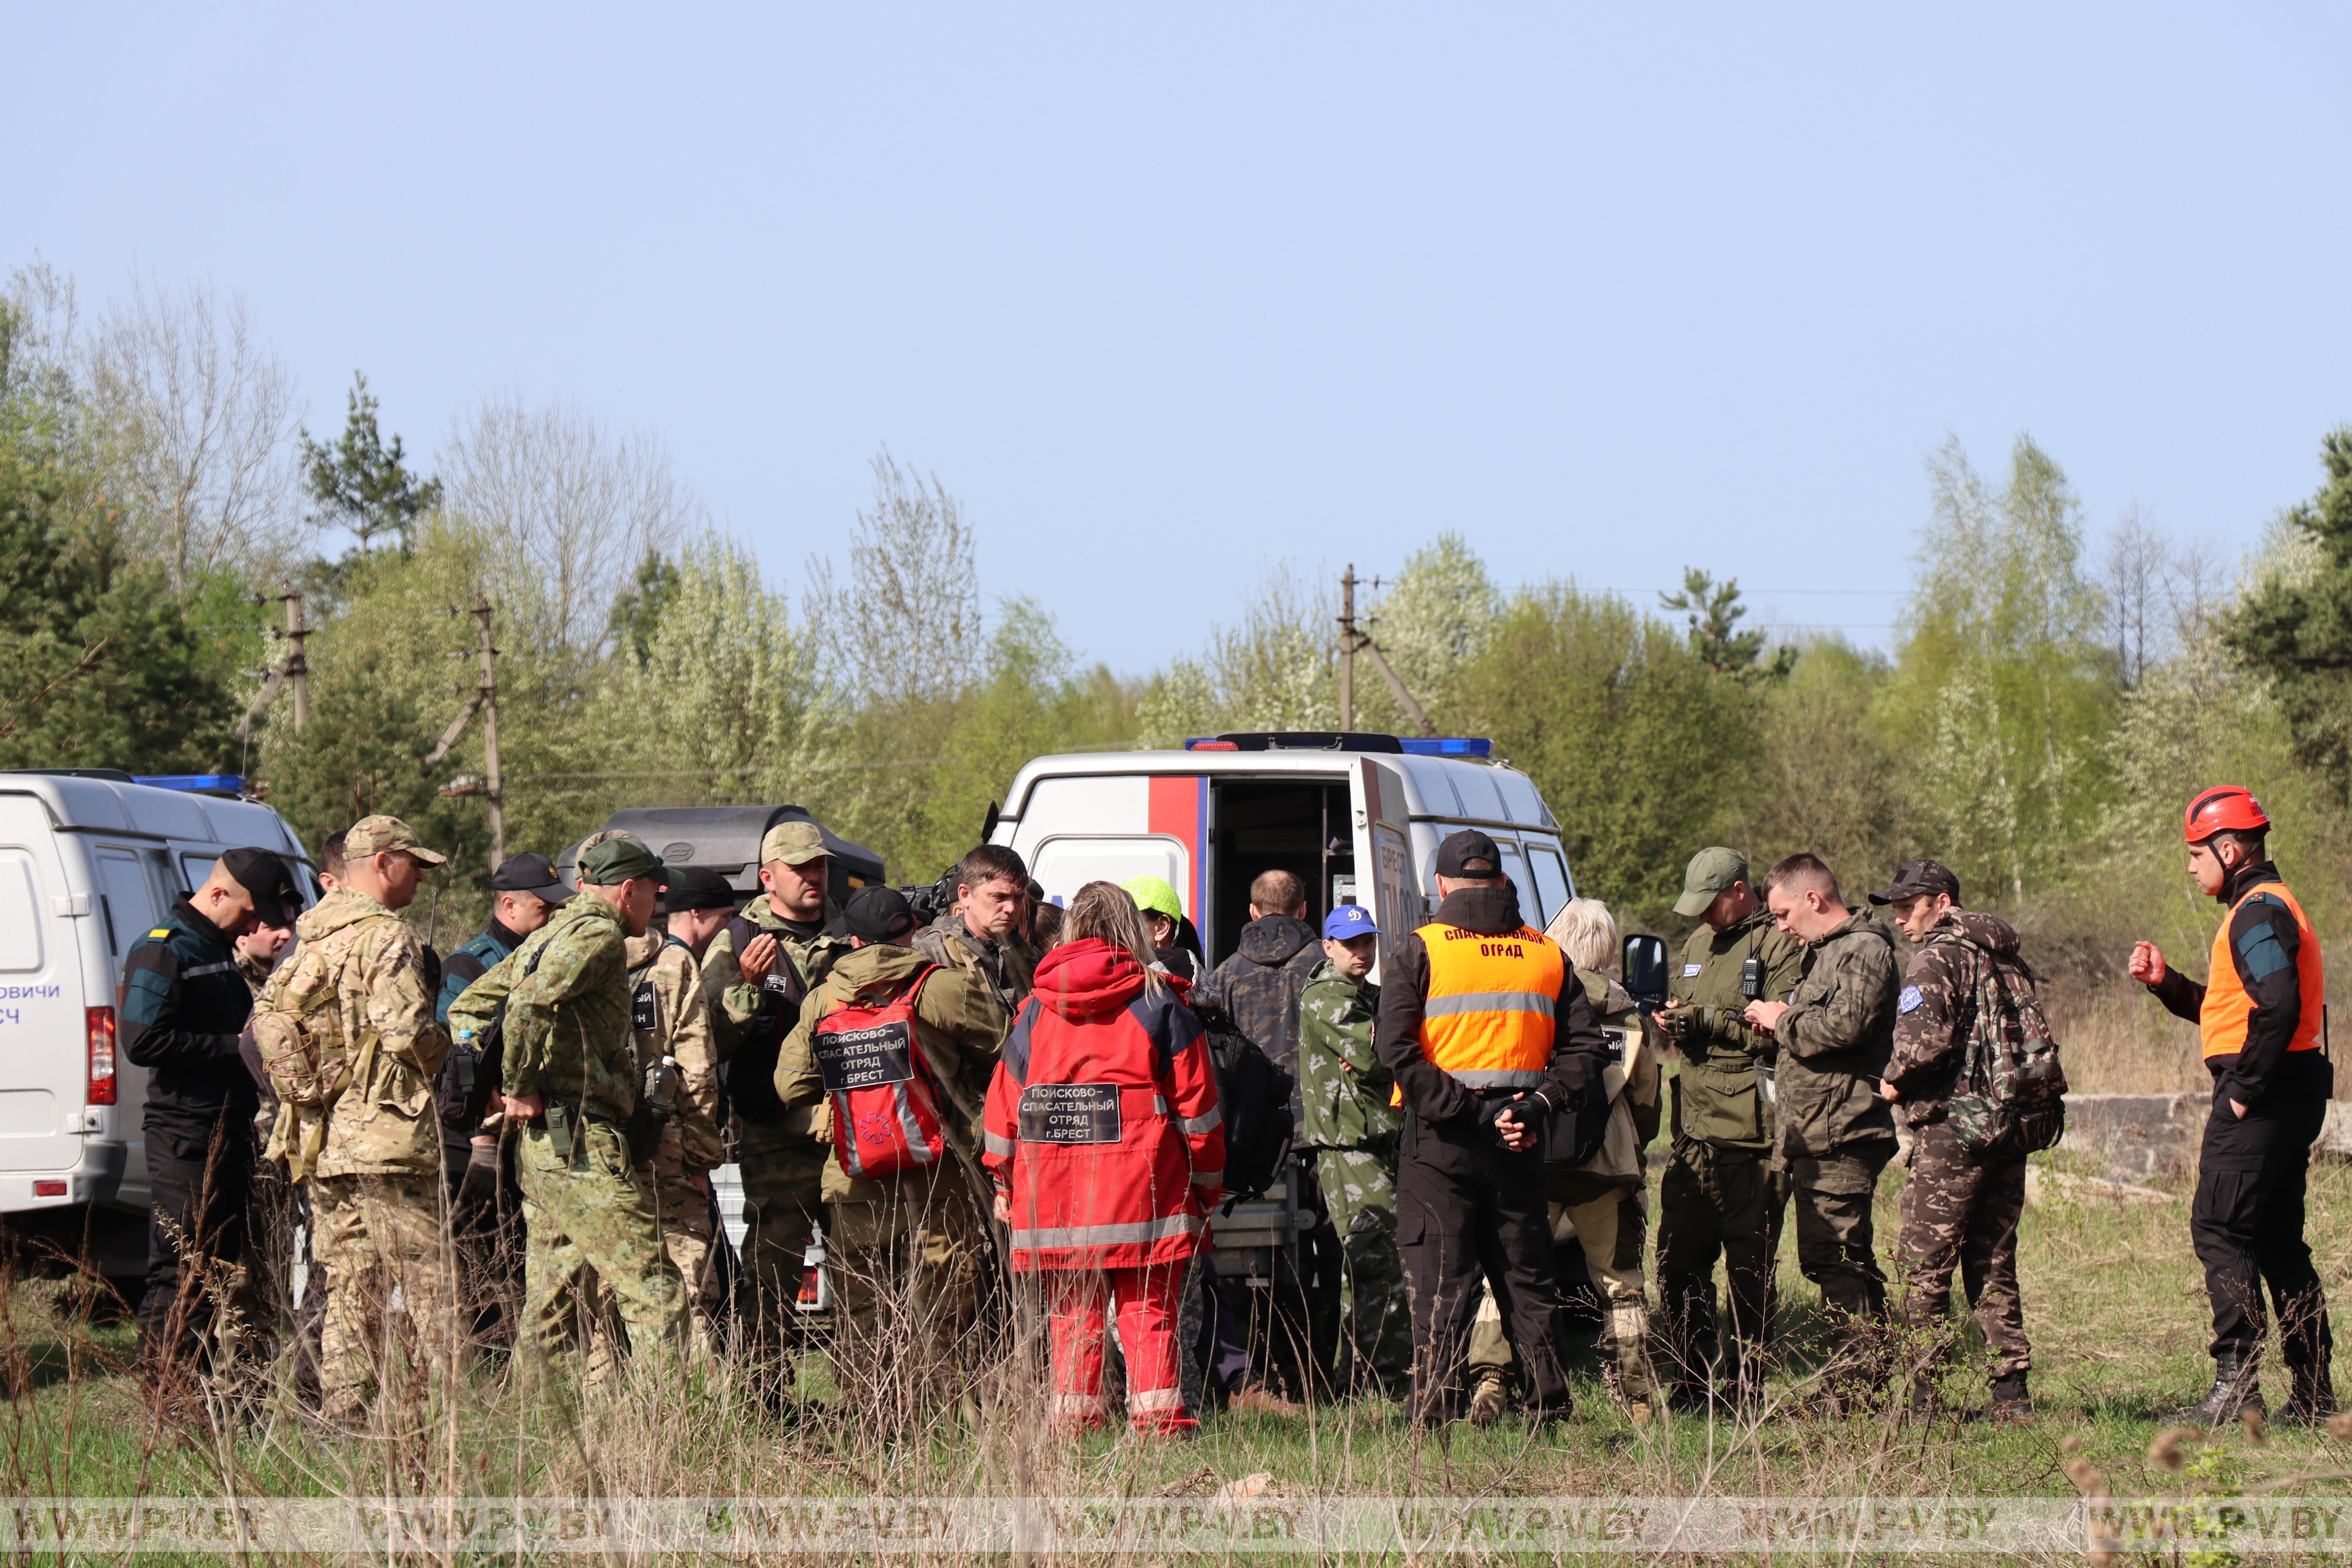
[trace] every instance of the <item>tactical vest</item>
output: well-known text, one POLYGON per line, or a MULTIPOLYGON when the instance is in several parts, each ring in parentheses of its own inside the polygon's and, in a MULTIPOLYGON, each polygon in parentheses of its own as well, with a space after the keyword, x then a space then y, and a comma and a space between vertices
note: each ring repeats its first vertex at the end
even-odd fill
POLYGON ((1429 979, 1419 1037, 1424 1058, 1469 1088, 1532 1089, 1542 1082, 1553 1052, 1557 1005, 1567 969, 1563 952, 1542 933, 1525 926, 1507 933, 1488 935, 1434 921, 1418 930, 1427 953, 1429 979))
MULTIPOLYGON (((781 1119, 784 1110, 772 1084, 782 1045, 797 1023, 808 990, 791 951, 779 937, 775 959, 760 987, 758 1007, 725 1074, 731 1110, 750 1122, 769 1122, 781 1119)), ((764 933, 740 913, 726 927, 737 962, 753 939, 764 933)))
POLYGON ((2249 901, 2266 895, 2284 904, 2292 915, 2301 936, 2297 954, 2300 1002, 2298 1023, 2288 1050, 2304 1051, 2320 1049, 2324 990, 2323 960, 2318 939, 2302 907, 2283 883, 2266 882, 2248 889, 2221 923, 2211 947, 2208 988, 2200 1016, 2200 1044, 2205 1059, 2242 1051, 2253 1003, 2242 984, 2230 945, 2234 916, 2249 901))

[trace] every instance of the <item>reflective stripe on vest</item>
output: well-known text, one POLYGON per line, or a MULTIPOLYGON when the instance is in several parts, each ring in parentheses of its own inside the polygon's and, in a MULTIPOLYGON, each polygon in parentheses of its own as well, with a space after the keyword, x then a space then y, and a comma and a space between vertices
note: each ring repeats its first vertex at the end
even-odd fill
POLYGON ((2230 939, 2235 915, 2250 900, 2266 894, 2273 897, 2290 911, 2300 933, 2297 954, 2300 1002, 2298 1023, 2288 1049, 2294 1051, 2319 1049, 2324 994, 2324 968, 2319 942, 2303 909, 2283 883, 2270 882, 2249 889, 2223 921, 2212 944, 2207 993, 2200 1015, 2200 1045, 2204 1058, 2242 1051, 2253 1003, 2241 982, 2230 939))
POLYGON ((1554 1049, 1556 1004, 1567 972, 1564 955, 1556 943, 1529 927, 1499 935, 1486 935, 1438 922, 1418 930, 1428 956, 1429 980, 1419 1038, 1425 1058, 1471 1088, 1532 1088, 1541 1082, 1554 1049))

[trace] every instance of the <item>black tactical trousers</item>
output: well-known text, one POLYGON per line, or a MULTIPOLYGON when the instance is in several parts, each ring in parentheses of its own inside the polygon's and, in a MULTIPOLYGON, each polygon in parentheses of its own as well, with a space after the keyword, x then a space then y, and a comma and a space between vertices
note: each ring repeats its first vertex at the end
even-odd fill
POLYGON ((1704 1389, 1714 1371, 1736 1380, 1745 1365, 1751 1379, 1761 1376, 1760 1356, 1770 1327, 1774 1268, 1784 1196, 1766 1150, 1721 1145, 1686 1137, 1676 1140, 1662 1178, 1657 1265, 1666 1357, 1660 1374, 1687 1390, 1704 1389), (1718 1258, 1725 1264, 1730 1305, 1731 1349, 1725 1355, 1718 1340, 1715 1273, 1718 1258))
POLYGON ((2263 1286, 2266 1281, 2280 1321, 2283 1357, 2289 1368, 2326 1368, 2332 1343, 2324 1290, 2304 1236, 2308 1152, 2322 1125, 2332 1069, 2317 1051, 2292 1053, 2267 1096, 2242 1120, 2217 1089, 2204 1137, 2190 1217, 2191 1240, 2204 1268, 2214 1324, 2213 1354, 2258 1358, 2267 1334, 2263 1286))
POLYGON ((144 1117, 144 1142, 151 1188, 148 1270, 138 1314, 140 1355, 152 1374, 163 1363, 193 1357, 232 1287, 240 1294, 239 1307, 249 1307, 249 1289, 240 1268, 246 1259, 254 1163, 253 1112, 249 1104, 210 1112, 150 1105, 144 1117))
POLYGON ((1517 1153, 1503 1149, 1475 1123, 1433 1126, 1409 1116, 1401 1148, 1397 1191, 1398 1235, 1413 1327, 1412 1418, 1424 1426, 1448 1419, 1459 1400, 1482 1278, 1491 1286, 1538 1410, 1564 1410, 1570 1401, 1562 1369, 1561 1326, 1544 1168, 1538 1150, 1517 1153))

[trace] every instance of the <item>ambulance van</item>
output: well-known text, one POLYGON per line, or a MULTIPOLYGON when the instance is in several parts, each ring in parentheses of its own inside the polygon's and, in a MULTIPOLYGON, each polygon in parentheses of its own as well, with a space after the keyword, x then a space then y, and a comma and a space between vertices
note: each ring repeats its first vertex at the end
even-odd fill
MULTIPOLYGON (((1575 893, 1556 820, 1530 778, 1494 758, 1486 739, 1406 738, 1358 732, 1245 732, 1193 740, 1181 750, 1047 755, 1021 769, 989 837, 1019 851, 1049 900, 1066 905, 1084 883, 1153 875, 1169 881, 1199 932, 1210 968, 1234 952, 1248 915, 1248 888, 1258 874, 1277 868, 1297 874, 1307 888, 1309 923, 1318 930, 1333 906, 1367 904, 1388 941, 1424 924, 1435 904, 1433 866, 1438 843, 1458 828, 1477 826, 1495 839, 1526 920, 1540 929, 1575 893)), ((1316 1221, 1302 1210, 1297 1184, 1284 1180, 1259 1199, 1225 1207, 1213 1228, 1219 1270, 1262 1290, 1317 1289, 1305 1279, 1299 1244, 1316 1221)))

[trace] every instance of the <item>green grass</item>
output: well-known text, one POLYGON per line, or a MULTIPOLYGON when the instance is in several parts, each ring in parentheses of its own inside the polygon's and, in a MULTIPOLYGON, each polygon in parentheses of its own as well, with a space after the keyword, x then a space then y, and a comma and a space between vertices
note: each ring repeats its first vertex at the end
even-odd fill
MULTIPOLYGON (((1925 1430, 1866 1415, 1839 1420, 1782 1413, 1751 1428, 1683 1415, 1638 1429, 1609 1403, 1587 1345, 1575 1369, 1578 1417, 1535 1433, 1516 1426, 1416 1436, 1394 1404, 1359 1400, 1291 1417, 1215 1414, 1191 1444, 1147 1443, 1116 1433, 1064 1445, 987 1415, 980 1435, 952 1414, 887 1430, 866 1412, 818 1406, 796 1426, 779 1423, 726 1381, 679 1373, 663 1386, 590 1394, 575 1415, 478 1371, 457 1417, 404 1444, 321 1436, 279 1395, 257 1403, 215 1437, 200 1424, 159 1420, 144 1406, 129 1367, 129 1325, 77 1321, 53 1283, 20 1283, 9 1296, 3 1342, 14 1390, 0 1452, 15 1496, 253 1493, 332 1495, 383 1488, 404 1493, 833 1494, 1010 1492, 1191 1496, 1261 1471, 1276 1493, 1672 1495, 2072 1495, 2069 1458, 2095 1467, 2116 1494, 2175 1493, 2268 1485, 2340 1491, 2352 1447, 2311 1430, 2273 1429, 2259 1445, 2238 1431, 2190 1445, 2185 1471, 2164 1469, 2147 1453, 2164 1415, 2199 1396, 2210 1373, 2202 1278, 2188 1246, 2185 1189, 2173 1203, 2145 1206, 2062 1195, 2026 1212, 2021 1268, 2040 1415, 2031 1425, 2002 1428, 1941 1418, 1925 1430)), ((2323 1278, 2339 1298, 2352 1265, 2352 1169, 2326 1163, 2314 1169, 2310 1229, 2323 1278)), ((1805 1375, 1803 1352, 1817 1340, 1818 1296, 1783 1254, 1780 1322, 1796 1366, 1773 1384, 1784 1399, 1805 1375)), ((1894 1251, 1896 1179, 1889 1174, 1878 1207, 1881 1259, 1894 1251)), ((1956 1379, 1958 1404, 1981 1399, 1980 1379, 1956 1379)))

